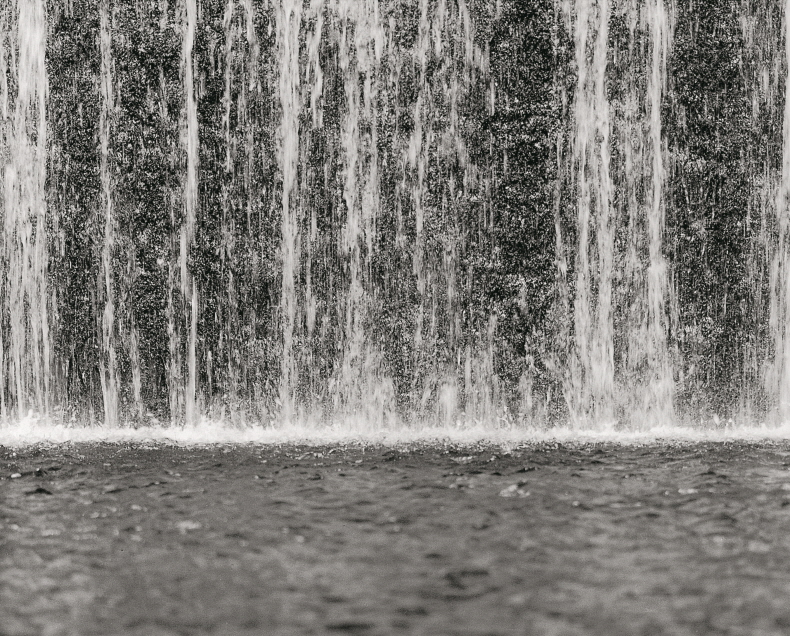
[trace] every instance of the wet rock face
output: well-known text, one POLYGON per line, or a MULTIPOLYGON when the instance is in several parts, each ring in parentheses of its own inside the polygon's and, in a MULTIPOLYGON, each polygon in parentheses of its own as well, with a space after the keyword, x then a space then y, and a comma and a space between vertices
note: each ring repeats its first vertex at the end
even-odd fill
POLYGON ((0 8, 0 158, 3 166, 2 294, 0 407, 18 419, 33 411, 116 422, 195 421, 202 413, 230 419, 297 419, 306 413, 386 424, 391 419, 616 421, 727 418, 736 407, 756 418, 779 411, 788 386, 785 348, 787 255, 783 215, 790 176, 782 174, 784 81, 785 58, 782 13, 772 2, 637 3, 395 0, 329 2, 209 0, 200 3, 18 0, 0 8))

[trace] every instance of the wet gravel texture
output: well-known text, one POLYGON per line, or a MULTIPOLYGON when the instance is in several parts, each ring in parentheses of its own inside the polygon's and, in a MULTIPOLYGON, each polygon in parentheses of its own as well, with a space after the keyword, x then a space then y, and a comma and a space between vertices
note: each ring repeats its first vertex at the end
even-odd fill
POLYGON ((508 449, 488 446, 414 445, 394 448, 363 446, 218 446, 189 448, 160 445, 79 444, 0 450, 0 636, 223 634, 604 634, 788 634, 790 625, 790 443, 736 443, 653 444, 645 446, 532 444, 508 449))

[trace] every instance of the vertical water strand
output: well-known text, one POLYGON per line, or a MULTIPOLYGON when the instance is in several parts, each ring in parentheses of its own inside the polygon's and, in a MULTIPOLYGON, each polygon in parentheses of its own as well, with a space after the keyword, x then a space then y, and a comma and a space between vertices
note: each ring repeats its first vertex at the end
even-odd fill
POLYGON ((340 0, 338 7, 340 23, 339 64, 344 80, 345 113, 341 130, 341 144, 343 160, 343 200, 345 207, 346 217, 342 232, 342 244, 348 272, 348 286, 346 292, 344 314, 345 323, 343 328, 344 340, 342 369, 339 390, 336 394, 345 407, 353 409, 355 396, 359 395, 359 371, 364 343, 364 332, 362 322, 364 318, 364 293, 362 287, 360 242, 363 236, 358 184, 360 156, 360 129, 359 60, 353 60, 354 55, 360 52, 354 48, 356 32, 364 30, 359 9, 361 4, 355 0, 340 0))
MULTIPOLYGON (((33 159, 31 190, 29 197, 31 209, 35 216, 34 252, 32 262, 28 305, 31 318, 31 347, 33 351, 33 370, 37 410, 44 415, 48 415, 50 406, 51 346, 49 324, 49 305, 48 282, 49 260, 46 231, 47 227, 46 179, 47 157, 47 122, 46 105, 48 94, 48 82, 46 66, 46 48, 47 24, 45 0, 36 0, 31 8, 30 25, 36 35, 26 44, 30 45, 30 66, 34 79, 36 107, 35 155, 33 159)), ((20 68, 26 68, 23 64, 20 56, 20 68)), ((20 38, 20 49, 24 47, 20 38)))
MULTIPOLYGON (((128 353, 131 370, 134 407, 134 415, 139 421, 145 413, 142 398, 142 376, 139 329, 137 323, 135 306, 131 303, 127 309, 128 315, 128 353)), ((126 261, 129 297, 139 275, 135 252, 135 247, 131 241, 128 245, 126 261)))
POLYGON ((777 141, 781 142, 779 104, 779 72, 784 63, 784 52, 781 45, 781 7, 768 0, 743 0, 742 32, 751 74, 749 85, 752 107, 753 142, 748 149, 745 158, 753 187, 745 222, 752 235, 747 263, 748 283, 751 293, 750 332, 744 340, 743 355, 744 392, 741 396, 741 415, 754 418, 766 407, 765 397, 776 398, 770 371, 772 343, 770 308, 770 286, 772 259, 775 253, 774 218, 778 181, 777 160, 777 141))
POLYGON ((297 325, 297 303, 296 284, 300 259, 299 243, 301 211, 296 193, 298 182, 299 126, 300 100, 299 35, 302 19, 302 0, 280 0, 276 9, 277 39, 279 74, 278 88, 281 112, 278 155, 282 184, 281 250, 282 268, 281 309, 282 348, 280 387, 280 398, 283 420, 287 422, 295 417, 296 391, 298 382, 295 345, 295 333, 297 325))
MULTIPOLYGON (((553 47, 553 85, 560 107, 560 121, 564 123, 558 127, 555 141, 554 156, 556 173, 553 195, 555 284, 556 288, 555 313, 557 320, 553 349, 547 361, 549 367, 559 382, 565 403, 573 409, 578 403, 575 360, 571 357, 571 291, 569 271, 569 241, 565 236, 563 213, 563 200, 568 181, 574 177, 572 160, 566 150, 572 130, 565 131, 569 126, 569 97, 560 61, 562 31, 572 32, 573 24, 570 0, 554 0, 553 47)), ((549 393, 547 403, 552 401, 549 393)))
POLYGON ((101 383, 104 406, 104 421, 106 426, 116 426, 118 416, 118 399, 116 347, 115 300, 112 257, 115 242, 114 233, 115 221, 114 217, 109 143, 112 113, 114 108, 112 65, 112 36, 110 22, 109 0, 102 0, 100 7, 100 51, 101 59, 100 72, 101 106, 99 123, 101 199, 104 219, 104 234, 101 255, 99 290, 104 299, 104 307, 100 322, 102 338, 101 383))
POLYGON ((9 160, 5 170, 5 236, 8 289, 7 299, 10 322, 11 380, 19 418, 23 416, 29 407, 45 413, 48 409, 50 351, 47 292, 46 205, 44 192, 46 172, 46 103, 48 87, 45 62, 47 24, 44 0, 17 0, 15 7, 17 22, 16 59, 16 81, 17 89, 9 147, 9 160))
POLYGON ((668 279, 667 264, 663 254, 663 243, 665 223, 664 186, 665 175, 661 112, 662 98, 666 83, 666 63, 671 28, 664 0, 651 0, 649 7, 649 29, 651 45, 650 70, 648 77, 649 144, 651 160, 650 202, 648 211, 649 259, 647 282, 647 328, 649 347, 649 387, 648 417, 655 423, 667 424, 674 420, 674 384, 667 339, 668 333, 666 306, 666 297, 668 290, 668 279))
MULTIPOLYGON (((769 372, 769 380, 776 404, 776 417, 783 422, 790 418, 790 331, 790 81, 785 79, 785 105, 783 121, 783 146, 781 176, 776 199, 776 211, 778 232, 776 249, 772 264, 771 287, 771 307, 770 326, 773 334, 774 346, 772 366, 769 372)), ((784 7, 784 19, 785 57, 786 71, 790 78, 790 0, 786 0, 784 7)))
POLYGON ((594 89, 594 114, 595 126, 594 139, 597 146, 594 151, 595 209, 597 220, 596 234, 597 242, 597 308, 590 363, 590 379, 594 403, 593 410, 596 420, 606 423, 612 420, 613 414, 614 364, 614 343, 612 301, 614 242, 614 221, 612 211, 613 188, 610 170, 610 121, 609 104, 606 86, 606 71, 608 59, 608 45, 610 10, 609 0, 598 0, 597 23, 597 34, 593 59, 594 89))
POLYGON ((194 240, 198 199, 197 171, 198 167, 198 131, 197 110, 193 74, 193 50, 197 18, 197 7, 196 0, 185 0, 185 18, 183 48, 184 80, 186 127, 186 180, 184 188, 184 221, 181 229, 180 250, 181 292, 185 301, 190 303, 189 308, 185 313, 189 321, 189 327, 187 357, 187 381, 184 402, 186 423, 193 423, 197 415, 196 408, 196 385, 197 381, 196 354, 198 303, 197 286, 189 265, 189 251, 194 240))
POLYGON ((575 353, 569 364, 570 382, 566 389, 571 417, 574 421, 610 424, 614 417, 614 333, 613 310, 614 218, 612 210, 613 190, 610 149, 610 111, 607 89, 608 41, 611 8, 608 0, 575 0, 575 16, 572 22, 577 75, 572 148, 572 164, 575 183, 577 238, 574 310, 575 353))
POLYGON ((650 184, 652 165, 647 147, 649 142, 649 117, 648 80, 644 73, 631 72, 636 68, 650 69, 649 31, 645 27, 645 18, 649 17, 648 8, 642 0, 629 0, 622 10, 628 33, 626 44, 617 51, 618 67, 615 72, 622 76, 623 94, 620 105, 621 116, 615 120, 620 163, 616 167, 619 171, 621 193, 618 212, 622 219, 626 238, 622 253, 623 271, 622 283, 617 288, 618 302, 624 313, 620 326, 625 342, 619 386, 630 388, 620 398, 618 415, 628 416, 645 408, 646 383, 645 370, 648 366, 649 335, 647 331, 647 311, 648 228, 650 184))
MULTIPOLYGON (((9 56, 11 44, 11 6, 6 6, 0 10, 0 166, 7 166, 9 161, 9 148, 11 133, 11 122, 9 110, 9 86, 8 82, 9 62, 9 56)), ((0 306, 2 310, 0 322, 0 415, 4 420, 8 415, 8 390, 6 345, 7 339, 7 333, 5 315, 8 307, 7 292, 7 285, 0 285, 0 306)), ((4 178, 0 178, 0 209, 3 213, 4 219, 7 214, 5 206, 6 199, 4 178)), ((0 280, 7 280, 7 259, 2 257, 0 267, 0 280)), ((0 234, 0 254, 6 255, 6 239, 4 234, 0 234)))
POLYGON ((235 8, 235 0, 227 0, 223 21, 224 37, 224 81, 222 123, 222 128, 225 147, 224 174, 221 195, 221 214, 220 265, 226 292, 222 314, 219 338, 219 355, 225 358, 227 378, 225 386, 231 410, 236 405, 239 373, 237 344, 238 332, 238 301, 234 274, 235 264, 235 218, 231 200, 235 177, 234 136, 231 121, 233 98, 234 47, 237 34, 234 18, 235 8))
POLYGON ((470 70, 467 66, 467 50, 471 44, 466 41, 472 30, 467 30, 468 22, 464 23, 466 3, 460 0, 458 4, 458 14, 440 5, 439 19, 444 18, 444 24, 438 24, 437 28, 447 30, 446 44, 441 36, 435 39, 435 53, 438 59, 443 59, 443 91, 448 97, 448 122, 438 152, 440 160, 444 159, 446 163, 444 169, 447 189, 442 198, 442 224, 444 228, 442 263, 445 285, 446 345, 444 368, 440 370, 438 403, 440 420, 446 425, 451 425, 455 420, 458 407, 458 393, 457 382, 459 358, 457 349, 459 341, 458 283, 457 279, 461 232, 459 214, 466 184, 467 154, 460 128, 459 100, 468 87, 470 70), (458 48, 462 48, 463 55, 459 70, 458 48))
POLYGON ((413 112, 413 128, 407 150, 407 164, 414 174, 411 190, 411 195, 415 221, 415 239, 412 258, 413 270, 416 280, 419 302, 413 339, 413 369, 414 383, 412 401, 419 396, 422 400, 424 389, 420 384, 423 379, 423 362, 424 336, 426 305, 428 301, 428 288, 431 283, 429 270, 425 258, 425 238, 424 234, 425 218, 425 201, 427 161, 426 137, 430 136, 430 131, 425 131, 427 103, 430 98, 430 88, 427 76, 428 57, 430 46, 429 0, 419 0, 420 13, 418 37, 414 53, 415 62, 418 67, 418 93, 413 112))
POLYGON ((361 243, 364 239, 360 193, 361 134, 359 81, 362 73, 360 56, 363 52, 356 46, 359 38, 365 27, 363 20, 364 3, 358 3, 351 0, 341 0, 338 6, 340 35, 338 59, 343 78, 345 109, 341 131, 341 143, 343 167, 343 201, 345 209, 345 222, 342 229, 342 246, 348 277, 343 309, 344 323, 342 331, 344 335, 343 357, 339 389, 336 393, 342 408, 353 410, 360 395, 361 367, 365 336, 363 323, 365 310, 364 301, 361 243))
MULTIPOLYGON (((311 396, 321 395, 325 381, 320 366, 316 362, 321 356, 320 345, 315 345, 315 335, 318 307, 318 295, 321 290, 314 289, 314 252, 318 237, 318 206, 314 203, 307 204, 309 197, 316 194, 316 169, 310 166, 308 175, 303 180, 302 200, 308 205, 310 212, 309 230, 305 242, 305 252, 303 262, 305 282, 304 291, 304 301, 306 332, 306 337, 311 346, 306 348, 309 392, 311 396)), ((321 56, 321 48, 327 5, 325 0, 311 0, 309 13, 306 17, 307 68, 306 87, 309 92, 311 126, 304 132, 303 151, 307 155, 311 146, 311 135, 318 134, 323 127, 323 95, 324 75, 321 56)))
MULTIPOLYGON (((761 61, 758 84, 762 98, 765 104, 762 118, 769 124, 761 127, 767 130, 765 141, 758 146, 762 149, 762 169, 760 245, 765 263, 765 277, 767 284, 761 281, 755 286, 761 299, 765 297, 769 317, 766 335, 762 340, 763 350, 760 368, 764 380, 768 380, 768 386, 764 383, 770 408, 775 407, 779 392, 772 390, 770 364, 774 344, 771 336, 775 332, 773 316, 773 277, 771 273, 773 259, 776 253, 777 207, 776 195, 784 172, 777 164, 776 157, 785 155, 788 136, 784 129, 787 118, 781 115, 779 106, 782 102, 779 96, 782 84, 790 73, 790 55, 783 51, 783 41, 787 47, 787 14, 781 4, 776 5, 766 0, 768 6, 763 8, 760 1, 756 0, 755 10, 764 21, 762 30, 758 31, 757 35, 764 48, 761 52, 761 61), (778 144, 783 144, 784 150, 779 153, 778 144)), ((757 315, 758 324, 763 324, 764 314, 757 315)), ((786 92, 784 104, 787 110, 786 92)))
POLYGON ((572 419, 580 419, 586 416, 591 395, 589 387, 590 361, 591 314, 592 310, 589 252, 589 234, 591 199, 588 177, 588 148, 593 132, 591 128, 593 115, 589 97, 588 80, 588 46, 591 0, 576 0, 575 7, 574 37, 577 78, 574 112, 575 127, 572 148, 575 173, 577 228, 576 281, 574 304, 574 331, 576 356, 571 362, 573 393, 573 403, 569 405, 572 419))
POLYGON ((342 126, 341 145, 343 156, 343 196, 346 212, 342 243, 348 268, 348 279, 345 297, 343 362, 340 383, 341 402, 346 409, 359 415, 364 411, 375 421, 381 420, 374 368, 375 355, 371 350, 370 335, 367 328, 373 291, 370 284, 370 263, 374 247, 375 222, 378 214, 379 197, 376 109, 375 105, 378 76, 378 64, 383 48, 383 31, 380 26, 377 0, 354 1, 342 0, 338 6, 340 23, 339 61, 344 78, 345 113, 342 126))
POLYGON ((373 267, 379 236, 379 220, 382 210, 380 174, 379 131, 381 92, 386 90, 382 69, 382 62, 387 36, 380 10, 380 0, 366 0, 364 19, 366 26, 364 32, 357 32, 357 46, 362 74, 362 114, 366 132, 364 136, 365 148, 361 201, 362 207, 362 223, 365 241, 365 255, 361 275, 365 281, 366 305, 366 336, 361 403, 364 408, 362 413, 370 421, 380 424, 394 417, 394 385, 391 377, 385 374, 382 364, 383 352, 379 344, 381 338, 372 322, 379 310, 372 307, 380 291, 374 280, 373 267))
POLYGON ((573 149, 576 182, 577 220, 576 292, 574 306, 574 320, 576 359, 571 365, 574 402, 570 407, 572 417, 577 420, 609 421, 612 416, 613 363, 612 290, 613 226, 611 210, 611 186, 609 147, 609 111, 606 90, 606 71, 610 6, 607 0, 600 0, 596 5, 590 0, 577 0, 575 4, 575 56, 578 75, 574 110, 575 122, 573 149), (597 240, 597 254, 592 240, 597 240))
MULTIPOLYGON (((262 195, 255 186, 256 170, 256 121, 254 113, 259 112, 261 85, 259 64, 260 54, 260 47, 255 28, 255 8, 258 4, 251 0, 242 0, 245 19, 245 39, 248 55, 244 58, 245 64, 244 83, 242 87, 240 109, 245 145, 245 159, 243 176, 247 233, 247 245, 257 238, 253 230, 253 211, 262 195)), ((249 333, 249 343, 240 343, 238 351, 238 363, 242 380, 246 382, 248 369, 252 366, 257 377, 261 370, 256 364, 248 365, 247 356, 242 355, 242 348, 247 346, 248 350, 258 346, 257 335, 257 315, 254 302, 251 306, 244 309, 245 327, 249 333)), ((260 396, 255 395, 256 405, 261 403, 260 396)), ((260 386, 261 382, 256 382, 256 386, 260 386)), ((248 264, 247 271, 251 269, 248 264)))

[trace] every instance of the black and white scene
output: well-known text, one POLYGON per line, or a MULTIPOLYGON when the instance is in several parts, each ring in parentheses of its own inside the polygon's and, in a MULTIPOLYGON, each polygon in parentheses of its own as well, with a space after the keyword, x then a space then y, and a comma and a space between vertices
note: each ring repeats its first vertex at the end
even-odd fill
POLYGON ((463 636, 778 636, 790 633, 790 142, 790 0, 0 0, 0 636, 458 635, 463 636))

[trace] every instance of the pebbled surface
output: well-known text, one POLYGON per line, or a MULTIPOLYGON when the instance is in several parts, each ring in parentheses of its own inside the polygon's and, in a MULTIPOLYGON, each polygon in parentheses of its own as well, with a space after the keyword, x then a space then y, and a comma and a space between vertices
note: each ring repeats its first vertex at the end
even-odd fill
POLYGON ((644 446, 536 444, 515 448, 438 446, 378 447, 236 446, 193 448, 146 445, 68 445, 0 451, 0 636, 223 634, 601 634, 788 634, 790 627, 790 446, 786 443, 667 443, 644 446))

